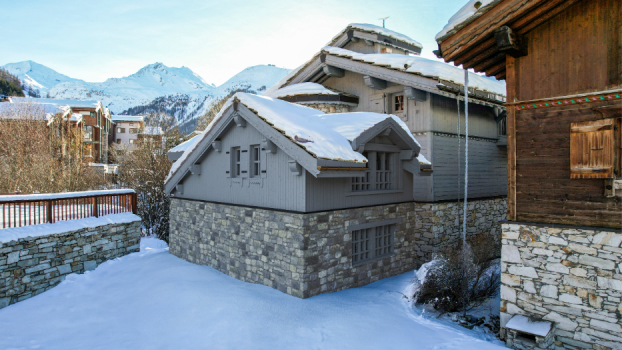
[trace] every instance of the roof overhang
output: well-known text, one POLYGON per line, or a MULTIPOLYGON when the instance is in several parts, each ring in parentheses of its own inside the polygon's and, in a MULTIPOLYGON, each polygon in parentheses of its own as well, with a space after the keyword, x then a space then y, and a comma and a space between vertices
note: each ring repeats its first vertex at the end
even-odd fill
POLYGON ((308 95, 296 95, 290 96, 278 97, 278 99, 293 103, 338 103, 352 105, 358 105, 359 101, 359 98, 355 96, 341 95, 343 94, 335 95, 310 94, 308 95))
POLYGON ((363 31, 359 29, 350 29, 340 35, 332 41, 330 46, 343 47, 352 41, 361 40, 380 44, 393 47, 404 50, 407 52, 419 55, 422 51, 421 48, 396 39, 381 34, 363 31))
POLYGON ((435 53, 447 62, 453 62, 456 66, 461 65, 466 68, 500 79, 506 79, 506 58, 508 54, 515 57, 527 55, 524 35, 580 0, 536 0, 532 1, 516 0, 503 0, 492 6, 480 9, 472 18, 464 22, 444 36, 437 40, 440 49, 435 53))
MULTIPOLYGON (((315 57, 302 69, 295 75, 290 78, 284 86, 307 82, 323 83, 330 77, 324 73, 323 67, 328 65, 367 76, 370 76, 390 82, 418 89, 432 93, 452 98, 456 98, 464 93, 464 87, 461 85, 430 77, 400 71, 386 67, 366 63, 335 55, 323 51, 315 57)), ((504 96, 494 94, 476 89, 470 88, 469 102, 484 105, 491 107, 502 107, 506 101, 504 96)))

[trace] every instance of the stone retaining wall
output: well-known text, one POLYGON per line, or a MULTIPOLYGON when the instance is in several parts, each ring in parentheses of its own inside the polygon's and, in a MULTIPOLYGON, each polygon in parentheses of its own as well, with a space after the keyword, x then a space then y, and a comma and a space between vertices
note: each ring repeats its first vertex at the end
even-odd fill
POLYGON ((307 107, 317 109, 323 112, 328 114, 333 113, 346 113, 350 111, 350 106, 346 104, 334 103, 299 103, 307 107))
MULTIPOLYGON (((0 242, 0 309, 20 301, 27 299, 50 289, 63 281, 66 275, 73 273, 81 273, 94 269, 102 262, 139 251, 140 245, 140 218, 136 222, 110 224, 43 236, 22 238, 6 242, 0 242)), ((0 236, 7 232, 14 229, 0 229, 0 236)))
POLYGON ((622 273, 620 269, 622 254, 622 232, 606 229, 564 228, 551 228, 522 224, 503 224, 502 254, 501 319, 502 327, 514 314, 521 314, 535 318, 551 321, 555 324, 556 347, 570 349, 622 349, 622 273))
MULTIPOLYGON (((170 227, 170 253, 193 263, 211 266, 226 274, 243 281, 263 284, 298 297, 305 298, 320 294, 361 286, 417 268, 422 264, 431 260, 434 253, 455 242, 459 237, 456 216, 459 212, 458 203, 405 203, 304 214, 188 200, 173 198, 171 202, 170 227), (395 225, 394 254, 364 264, 352 266, 352 239, 348 226, 398 218, 402 220, 395 225)), ((505 218, 505 199, 498 198, 471 202, 469 209, 472 214, 467 222, 470 234, 488 234, 492 237, 499 236, 500 228, 498 222, 505 218)))

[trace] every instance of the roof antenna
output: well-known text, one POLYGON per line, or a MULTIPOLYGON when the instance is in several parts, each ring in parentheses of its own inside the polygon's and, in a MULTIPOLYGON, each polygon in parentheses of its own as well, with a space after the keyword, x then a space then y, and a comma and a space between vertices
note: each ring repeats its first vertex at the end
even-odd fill
POLYGON ((386 18, 381 18, 378 20, 382 20, 383 26, 384 29, 385 27, 385 21, 390 17, 384 17, 386 18))

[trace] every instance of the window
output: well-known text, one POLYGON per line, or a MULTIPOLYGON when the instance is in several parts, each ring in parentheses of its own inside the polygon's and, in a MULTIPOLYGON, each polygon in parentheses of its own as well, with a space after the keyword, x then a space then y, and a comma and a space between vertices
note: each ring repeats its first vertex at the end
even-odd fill
POLYGON ((84 141, 92 141, 93 139, 93 126, 89 126, 87 125, 85 126, 84 127, 84 133, 83 137, 84 141))
POLYGON ((260 146, 258 145, 254 145, 252 146, 251 147, 251 177, 259 177, 260 175, 260 146))
POLYGON ((373 226, 375 223, 368 224, 358 225, 356 226, 363 226, 356 230, 352 230, 352 264, 355 265, 363 263, 389 255, 393 253, 394 243, 395 224, 389 224, 373 226))
POLYGON ((396 95, 398 96, 394 96, 394 111, 397 112, 403 112, 404 110, 404 96, 402 95, 396 95))
POLYGON ((240 177, 241 173, 241 151, 240 147, 235 147, 231 149, 233 150, 231 155, 233 160, 232 162, 233 166, 233 172, 232 177, 240 177))
POLYGON ((121 143, 121 139, 116 139, 116 143, 119 144, 121 143))
POLYGON ((395 174, 393 170, 393 159, 396 153, 382 152, 364 152, 363 154, 368 160, 367 166, 369 170, 365 172, 363 176, 351 178, 351 192, 375 190, 390 190, 395 188, 394 183, 394 178, 395 174))
POLYGON ((382 48, 381 51, 381 53, 386 54, 391 54, 392 52, 392 48, 382 48))
POLYGON ((125 128, 117 128, 117 133, 125 133, 125 128))
POLYGON ((570 139, 570 179, 595 178, 602 178, 600 179, 614 178, 617 172, 616 165, 615 134, 616 119, 601 119, 601 120, 573 123, 571 124, 570 139))
POLYGON ((129 128, 129 133, 133 134, 137 134, 138 133, 138 129, 136 128, 129 128))
POLYGON ((129 123, 129 126, 134 126, 134 123, 129 123))
POLYGON ((136 140, 134 139, 130 139, 129 142, 131 144, 135 144, 136 142, 136 140))
POLYGON ((90 118, 96 118, 96 112, 90 112, 90 118))

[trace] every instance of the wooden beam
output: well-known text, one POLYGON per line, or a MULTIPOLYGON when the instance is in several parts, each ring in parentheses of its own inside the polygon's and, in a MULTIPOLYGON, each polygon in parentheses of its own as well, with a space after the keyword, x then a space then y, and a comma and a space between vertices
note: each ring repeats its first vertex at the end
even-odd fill
POLYGON ((505 66, 506 64, 505 59, 504 59, 497 64, 487 69, 485 73, 487 77, 488 76, 495 76, 499 73, 503 71, 505 71, 505 66))
MULTIPOLYGON (((507 170, 508 180, 507 190, 508 194, 507 199, 507 219, 511 221, 517 220, 516 211, 516 129, 515 118, 516 110, 513 108, 508 108, 507 111, 506 123, 507 145, 507 170)), ((515 58, 508 55, 506 58, 506 76, 507 101, 511 102, 516 101, 516 87, 518 83, 515 64, 515 58)))
POLYGON ((412 100, 418 101, 419 102, 423 102, 427 101, 427 92, 422 90, 411 87, 405 87, 404 89, 406 98, 412 100))
POLYGON ((345 73, 345 70, 340 68, 328 65, 323 65, 323 70, 324 74, 330 77, 340 78, 344 77, 345 73))
POLYGON ((528 53, 527 42, 527 38, 522 35, 517 33, 507 26, 503 26, 493 31, 498 51, 508 54, 516 58, 519 57, 526 56, 528 53))
POLYGON ((386 89, 387 85, 387 81, 385 80, 380 79, 367 75, 363 77, 366 85, 367 86, 372 89, 378 90, 382 90, 386 89))
POLYGON ((467 68, 472 68, 474 64, 475 64, 485 58, 496 53, 498 49, 497 49, 494 38, 491 38, 484 43, 473 50, 465 52, 465 54, 457 58, 453 63, 457 65, 462 65, 467 68))
POLYGON ((495 65, 501 61, 505 61, 505 58, 506 54, 502 53, 500 53, 485 60, 474 66, 473 69, 477 72, 482 72, 486 71, 486 69, 495 65))
POLYGON ((374 46, 375 43, 373 41, 369 40, 365 40, 365 43, 369 46, 374 46))

